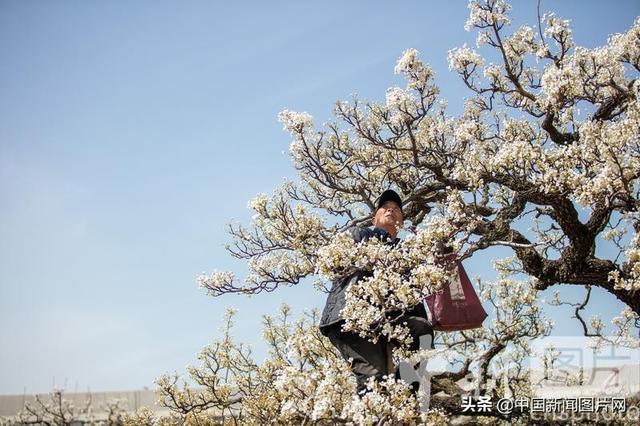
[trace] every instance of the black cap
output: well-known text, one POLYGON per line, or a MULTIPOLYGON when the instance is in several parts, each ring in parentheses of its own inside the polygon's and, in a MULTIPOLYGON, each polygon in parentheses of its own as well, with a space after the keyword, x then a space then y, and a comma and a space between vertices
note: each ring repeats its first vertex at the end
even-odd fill
POLYGON ((383 192, 380 196, 377 203, 376 208, 378 209, 387 201, 392 201, 396 203, 400 208, 402 211, 403 204, 401 199, 399 195, 394 191, 390 189, 388 189, 383 192))

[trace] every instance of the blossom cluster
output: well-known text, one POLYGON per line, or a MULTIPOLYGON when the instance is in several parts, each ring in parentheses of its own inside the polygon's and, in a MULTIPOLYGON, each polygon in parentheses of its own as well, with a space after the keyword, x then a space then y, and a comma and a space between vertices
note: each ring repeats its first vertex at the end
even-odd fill
POLYGON ((307 129, 311 128, 313 125, 313 119, 311 115, 306 112, 296 112, 284 109, 278 116, 279 121, 283 123, 283 128, 293 134, 300 133, 307 129))
POLYGON ((459 48, 455 48, 449 51, 448 56, 449 69, 461 72, 471 72, 466 70, 469 67, 475 68, 476 67, 481 67, 485 64, 483 58, 475 51, 465 46, 459 48))
POLYGON ((566 49, 573 47, 572 32, 569 20, 559 18, 553 13, 546 13, 543 17, 543 21, 545 22, 546 26, 544 30, 544 35, 554 40, 560 49, 566 49))
POLYGON ((411 48, 404 51, 400 58, 399 58, 393 72, 397 74, 401 74, 405 76, 407 80, 407 87, 410 89, 414 89, 420 91, 425 89, 428 83, 433 78, 433 70, 426 64, 419 59, 419 52, 415 49, 411 48))
MULTIPOLYGON (((510 6, 497 1, 478 2, 472 1, 466 29, 478 28, 478 46, 486 44, 501 51, 505 63, 485 65, 480 54, 466 47, 454 49, 449 53, 450 69, 457 71, 478 97, 467 104, 467 115, 461 118, 456 131, 457 141, 466 141, 468 148, 464 161, 454 168, 453 175, 476 189, 493 176, 511 176, 540 188, 547 194, 570 194, 570 198, 585 207, 604 202, 608 203, 619 194, 626 192, 630 181, 637 179, 638 146, 637 139, 638 80, 631 77, 628 72, 640 70, 640 50, 637 43, 640 27, 638 18, 629 31, 612 36, 606 46, 590 49, 574 46, 570 21, 545 13, 543 39, 538 39, 531 26, 522 26, 510 36, 494 37, 509 22, 506 16, 510 6), (552 113, 554 128, 577 139, 574 143, 548 144, 548 129, 539 129, 527 136, 511 137, 498 125, 473 131, 486 120, 483 111, 494 109, 487 101, 496 95, 501 95, 505 106, 522 109, 535 118, 552 113), (592 119, 606 111, 613 99, 629 99, 619 111, 613 110, 611 117, 592 119), (593 117, 585 117, 577 107, 580 102, 590 103, 597 110, 593 117), (528 66, 527 55, 534 55, 536 59, 550 59, 542 69, 528 66)), ((517 121, 524 128, 532 126, 532 119, 526 118, 517 121)))
POLYGON ((207 290, 208 293, 214 295, 219 293, 230 287, 235 280, 235 275, 233 272, 225 271, 214 271, 209 274, 203 273, 196 278, 196 281, 199 286, 207 290))
POLYGON ((615 288, 622 289, 635 292, 640 290, 640 233, 636 233, 625 252, 625 256, 627 260, 626 267, 628 269, 627 278, 622 278, 618 270, 612 271, 609 275, 610 280, 614 283, 615 288))
POLYGON ((397 87, 392 87, 387 90, 386 97, 386 109, 391 113, 391 122, 399 125, 404 121, 408 119, 415 114, 416 108, 416 101, 411 93, 397 87))
POLYGON ((470 11, 470 15, 465 24, 464 28, 468 31, 475 27, 484 28, 490 26, 502 27, 504 25, 509 25, 511 21, 507 13, 511 10, 511 6, 504 0, 489 0, 485 2, 478 1, 470 1, 468 7, 470 11))

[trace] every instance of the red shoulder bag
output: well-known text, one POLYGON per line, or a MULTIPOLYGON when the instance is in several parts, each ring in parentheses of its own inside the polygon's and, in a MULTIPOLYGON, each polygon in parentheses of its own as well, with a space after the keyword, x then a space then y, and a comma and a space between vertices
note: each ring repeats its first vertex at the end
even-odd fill
POLYGON ((432 294, 426 297, 425 301, 433 328, 440 331, 457 331, 477 328, 481 327, 484 320, 487 316, 468 276, 461 263, 456 261, 451 277, 440 292, 432 294))

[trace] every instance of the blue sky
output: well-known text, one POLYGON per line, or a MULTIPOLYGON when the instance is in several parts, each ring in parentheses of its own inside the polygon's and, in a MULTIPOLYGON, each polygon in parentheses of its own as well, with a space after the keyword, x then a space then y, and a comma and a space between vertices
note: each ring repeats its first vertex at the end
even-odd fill
MULTIPOLYGON (((465 32, 466 2, 293 2, 200 2, 140 1, 136 2, 0 1, 0 261, 0 394, 46 392, 54 385, 72 389, 113 390, 143 388, 165 371, 183 371, 200 348, 218 336, 224 310, 231 305, 239 309, 235 337, 253 345, 258 359, 265 354, 260 338, 260 316, 287 302, 298 310, 323 306, 325 296, 304 285, 250 298, 235 296, 212 299, 194 284, 196 274, 214 269, 233 270, 244 276, 245 266, 232 260, 222 247, 229 241, 224 226, 232 219, 249 222, 247 202, 259 192, 270 193, 284 178, 296 175, 286 153, 290 141, 276 117, 283 108, 310 112, 320 124, 328 119, 334 102, 356 93, 363 99, 383 100, 386 87, 405 83, 392 73, 395 62, 405 48, 415 47, 436 72, 436 79, 452 113, 459 112, 466 93, 461 82, 447 70, 446 55, 451 48, 474 43, 475 34, 465 32)), ((573 21, 576 43, 590 47, 604 44, 609 34, 627 30, 640 11, 637 1, 602 2, 598 1, 545 2, 543 7, 573 21)), ((514 4, 513 22, 535 24, 535 1, 514 4)), ((468 261, 469 275, 484 275, 489 255, 468 261)), ((618 312, 619 306, 610 295, 597 298, 600 313, 618 312)), ((574 333, 578 330, 556 311, 561 333, 574 333)))

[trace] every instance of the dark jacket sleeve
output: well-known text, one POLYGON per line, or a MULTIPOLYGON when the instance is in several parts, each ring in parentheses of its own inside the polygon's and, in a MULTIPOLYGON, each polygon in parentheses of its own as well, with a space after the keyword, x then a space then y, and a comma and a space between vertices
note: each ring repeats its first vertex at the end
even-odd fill
MULTIPOLYGON (((319 326, 322 332, 325 333, 327 327, 337 324, 340 324, 343 320, 341 312, 345 305, 345 297, 348 286, 353 282, 358 281, 361 277, 365 275, 364 271, 357 270, 351 272, 344 276, 333 281, 322 315, 319 326)), ((367 228, 354 227, 347 230, 352 236, 356 244, 367 240, 371 235, 371 230, 367 228)))
POLYGON ((363 241, 366 241, 370 235, 371 231, 367 228, 357 227, 351 227, 353 228, 349 228, 347 232, 349 232, 352 236, 355 242, 355 243, 359 243, 363 241))

